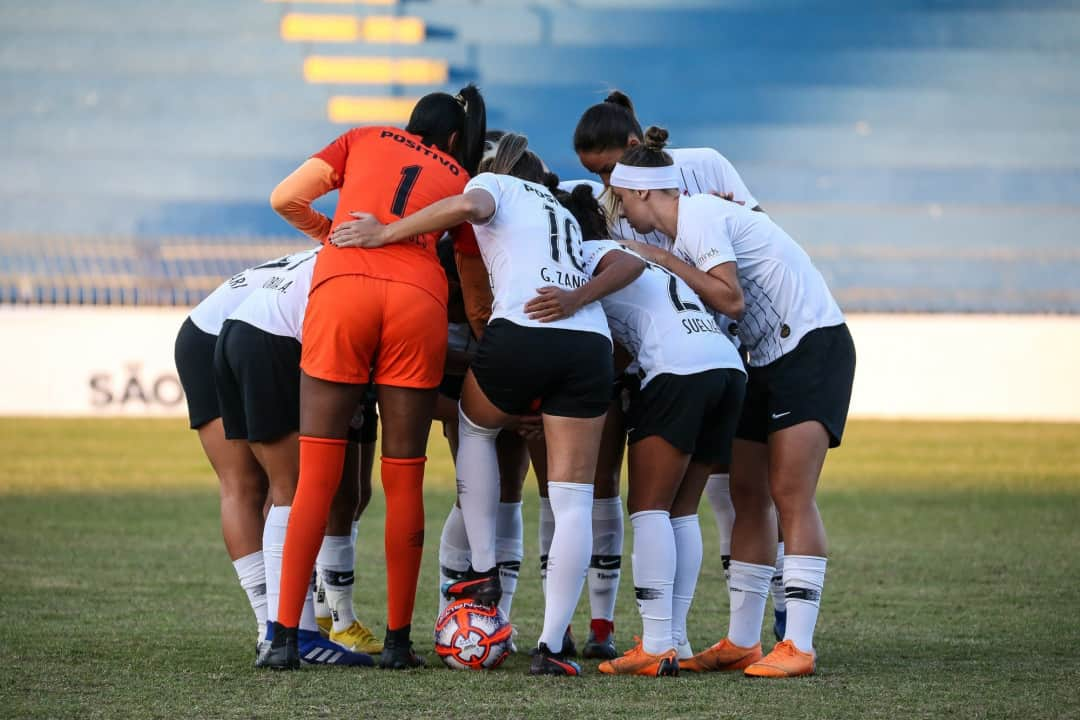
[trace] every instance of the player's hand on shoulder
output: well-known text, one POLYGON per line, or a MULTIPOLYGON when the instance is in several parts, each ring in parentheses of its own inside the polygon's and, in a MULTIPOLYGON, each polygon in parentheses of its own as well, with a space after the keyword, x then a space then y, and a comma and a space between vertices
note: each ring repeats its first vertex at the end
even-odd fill
POLYGON ((545 286, 537 290, 538 295, 525 304, 524 309, 530 319, 541 322, 551 322, 571 317, 580 307, 577 297, 573 292, 552 286, 545 286))
POLYGON ((387 244, 384 231, 386 226, 377 220, 373 214, 352 211, 351 215, 354 219, 343 223, 336 227, 330 235, 329 239, 332 244, 338 247, 345 248, 351 247, 374 248, 387 244))

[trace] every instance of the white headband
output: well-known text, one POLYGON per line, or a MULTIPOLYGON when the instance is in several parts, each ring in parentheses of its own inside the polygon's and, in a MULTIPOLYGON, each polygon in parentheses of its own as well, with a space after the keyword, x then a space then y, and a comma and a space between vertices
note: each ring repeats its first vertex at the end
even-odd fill
POLYGON ((634 190, 673 189, 678 189, 680 176, 678 171, 674 165, 659 167, 641 167, 625 165, 617 162, 609 180, 609 184, 614 187, 634 190))

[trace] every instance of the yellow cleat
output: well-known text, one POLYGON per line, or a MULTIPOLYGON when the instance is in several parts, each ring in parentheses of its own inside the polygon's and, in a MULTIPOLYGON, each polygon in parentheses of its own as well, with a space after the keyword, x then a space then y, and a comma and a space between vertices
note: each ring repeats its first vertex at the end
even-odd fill
POLYGON ((316 621, 319 633, 325 638, 329 638, 332 631, 333 623, 332 617, 329 616, 323 617, 316 616, 316 621))
POLYGON ((788 639, 777 644, 769 654, 745 669, 745 675, 753 677, 782 678, 812 675, 815 671, 816 657, 814 652, 802 652, 788 639))
POLYGON ((760 643, 750 647, 743 647, 732 644, 726 637, 712 646, 688 659, 680 661, 680 667, 683 671, 692 672, 720 672, 744 669, 762 658, 762 651, 760 643))
POLYGON ((383 649, 383 643, 377 639, 369 629, 358 621, 354 621, 348 628, 339 632, 331 631, 329 637, 331 641, 353 652, 368 654, 380 654, 383 649))
POLYGON ((620 657, 600 663, 598 669, 602 674, 617 675, 638 675, 654 677, 669 676, 677 676, 679 672, 679 663, 676 652, 673 648, 661 654, 653 655, 645 652, 640 641, 635 647, 625 653, 620 657))

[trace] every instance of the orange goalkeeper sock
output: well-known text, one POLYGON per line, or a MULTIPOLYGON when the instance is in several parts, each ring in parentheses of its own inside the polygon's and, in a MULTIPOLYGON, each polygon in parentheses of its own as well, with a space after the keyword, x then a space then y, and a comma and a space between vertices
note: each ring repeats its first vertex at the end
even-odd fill
POLYGON ((307 594, 316 558, 323 539, 331 503, 339 485, 345 460, 346 440, 310 437, 301 435, 300 440, 300 475, 287 527, 283 552, 278 615, 278 622, 287 627, 297 627, 307 594))
POLYGON ((384 540, 387 574, 388 630, 396 630, 410 626, 412 617, 423 549, 424 535, 423 477, 426 457, 401 459, 383 457, 381 463, 382 482, 386 501, 386 515, 384 540))

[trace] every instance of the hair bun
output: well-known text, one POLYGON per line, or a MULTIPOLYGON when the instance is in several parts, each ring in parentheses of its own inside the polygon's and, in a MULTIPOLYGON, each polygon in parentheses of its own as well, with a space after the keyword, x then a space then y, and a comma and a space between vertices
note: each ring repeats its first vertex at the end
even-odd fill
POLYGON ((634 107, 630 98, 622 92, 618 90, 612 90, 603 102, 614 104, 625 108, 630 111, 631 114, 634 114, 634 107))
POLYGON ((655 151, 662 151, 666 145, 670 133, 666 129, 656 126, 650 126, 645 133, 644 144, 647 149, 655 151))
POLYGON ((592 187, 585 183, 581 183, 574 186, 571 191, 570 196, 576 201, 581 201, 587 199, 595 199, 592 187))
POLYGON ((543 180, 543 185, 553 192, 558 189, 560 181, 558 175, 552 172, 545 172, 543 180))

